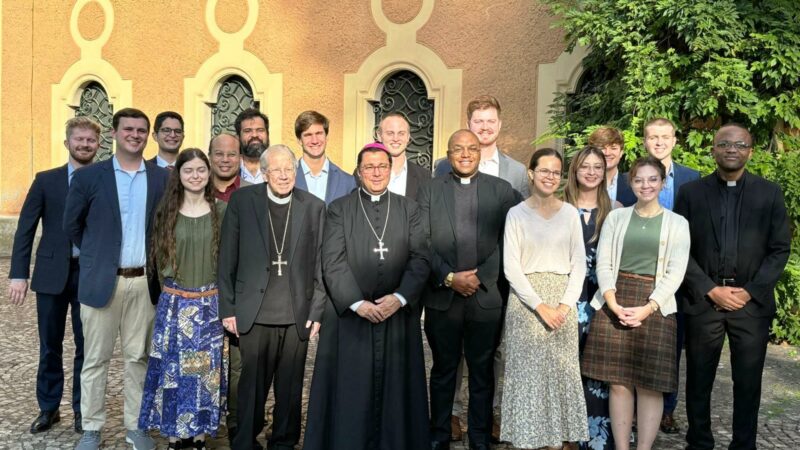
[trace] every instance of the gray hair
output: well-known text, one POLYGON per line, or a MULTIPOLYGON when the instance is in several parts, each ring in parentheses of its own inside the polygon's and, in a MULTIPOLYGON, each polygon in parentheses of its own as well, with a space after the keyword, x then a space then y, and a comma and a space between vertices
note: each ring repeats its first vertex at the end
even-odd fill
POLYGON ((260 166, 262 171, 265 172, 269 169, 269 159, 270 155, 279 153, 283 153, 287 154, 290 158, 294 167, 297 165, 297 159, 294 153, 288 146, 281 144, 275 144, 267 148, 262 154, 260 158, 260 166))

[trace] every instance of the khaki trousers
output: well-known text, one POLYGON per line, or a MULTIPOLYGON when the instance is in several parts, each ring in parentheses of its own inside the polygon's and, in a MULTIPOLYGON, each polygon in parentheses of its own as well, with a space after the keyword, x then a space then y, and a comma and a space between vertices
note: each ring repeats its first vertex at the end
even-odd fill
POLYGON ((122 355, 124 363, 124 427, 129 430, 137 429, 144 382, 147 368, 148 354, 155 310, 150 300, 147 280, 146 276, 127 278, 117 276, 116 285, 108 304, 102 308, 97 308, 81 305, 81 317, 84 335, 84 363, 81 375, 81 409, 83 430, 100 431, 106 422, 105 399, 108 369, 118 334, 120 336, 122 355))

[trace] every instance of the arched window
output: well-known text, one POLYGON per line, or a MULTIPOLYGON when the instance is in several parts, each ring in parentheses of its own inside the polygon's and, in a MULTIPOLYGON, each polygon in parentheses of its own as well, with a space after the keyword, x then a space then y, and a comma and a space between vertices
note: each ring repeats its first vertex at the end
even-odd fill
POLYGON ((402 70, 392 74, 385 80, 378 100, 369 102, 372 106, 376 124, 373 134, 377 136, 377 128, 383 116, 388 113, 397 112, 404 114, 410 124, 411 139, 407 149, 407 156, 409 160, 429 169, 431 169, 433 150, 434 101, 429 99, 426 86, 422 79, 412 71, 402 70))
POLYGON ((102 131, 100 138, 100 146, 95 158, 97 160, 104 160, 110 158, 112 154, 112 141, 111 136, 113 112, 113 105, 110 104, 108 94, 101 84, 95 81, 92 81, 84 87, 80 97, 79 104, 75 109, 75 117, 79 117, 84 116, 93 118, 100 124, 102 131))
POLYGON ((216 103, 210 105, 212 114, 211 135, 212 138, 224 132, 235 133, 234 125, 236 117, 244 110, 250 108, 254 108, 259 109, 259 102, 254 101, 253 90, 247 81, 239 75, 232 75, 225 79, 220 86, 216 103))

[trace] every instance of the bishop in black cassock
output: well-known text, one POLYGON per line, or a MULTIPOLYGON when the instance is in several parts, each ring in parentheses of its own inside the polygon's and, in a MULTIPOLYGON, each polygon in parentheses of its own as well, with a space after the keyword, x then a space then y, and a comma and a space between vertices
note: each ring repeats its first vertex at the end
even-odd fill
POLYGON ((427 395, 425 381, 423 348, 419 316, 411 310, 418 301, 429 272, 428 258, 422 227, 415 202, 387 191, 391 164, 390 155, 381 144, 370 144, 359 153, 358 162, 362 188, 330 204, 325 225, 322 256, 323 273, 331 301, 326 305, 311 388, 304 448, 308 450, 346 449, 351 450, 391 450, 422 449, 429 445, 427 395))

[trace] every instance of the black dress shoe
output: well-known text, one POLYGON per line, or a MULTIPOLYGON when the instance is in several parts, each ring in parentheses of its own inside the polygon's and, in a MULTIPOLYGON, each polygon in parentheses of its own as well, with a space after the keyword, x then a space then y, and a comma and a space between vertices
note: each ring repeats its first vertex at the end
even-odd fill
POLYGON ((36 419, 31 426, 30 431, 33 434, 46 431, 50 429, 52 425, 60 421, 60 415, 58 410, 53 411, 40 411, 39 415, 36 419))
POLYGON ((489 444, 477 443, 479 444, 473 444, 475 445, 470 444, 470 450, 491 450, 491 445, 489 444))
POLYGON ((432 441, 431 444, 431 450, 450 450, 450 442, 448 441, 432 441))
POLYGON ((74 429, 76 433, 81 434, 83 433, 82 424, 82 416, 80 412, 75 412, 74 415, 74 429))

